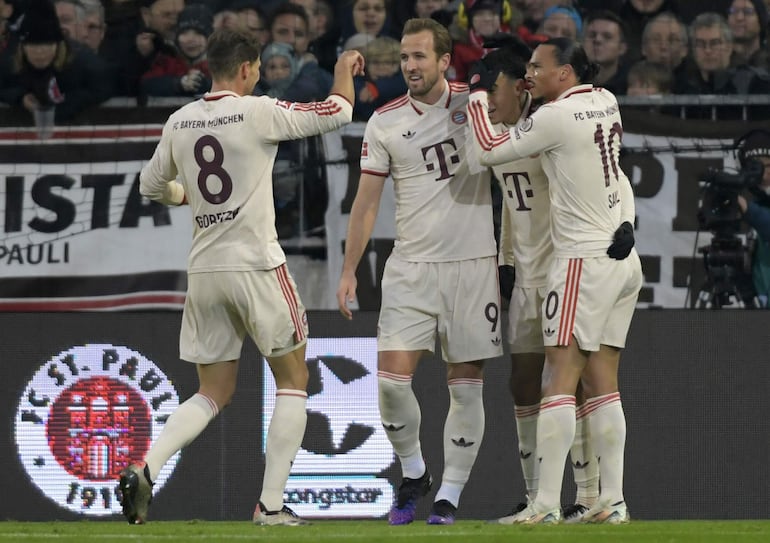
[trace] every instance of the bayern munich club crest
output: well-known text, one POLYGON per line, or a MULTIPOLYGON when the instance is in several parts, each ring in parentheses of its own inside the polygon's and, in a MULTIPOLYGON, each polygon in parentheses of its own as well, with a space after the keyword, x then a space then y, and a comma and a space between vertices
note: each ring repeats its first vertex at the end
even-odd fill
POLYGON ((467 115, 464 111, 460 110, 456 110, 451 113, 451 118, 454 123, 460 125, 467 123, 467 115))
MULTIPOLYGON (((43 365, 30 380, 19 401, 15 424, 15 436, 20 460, 33 483, 50 499, 70 511, 89 516, 100 516, 121 513, 121 508, 117 494, 119 472, 130 463, 143 459, 150 446, 159 435, 166 420, 179 404, 179 396, 172 383, 156 365, 139 353, 126 347, 106 344, 91 344, 72 348, 56 355, 43 365)), ((179 452, 162 469, 155 483, 154 493, 162 487, 173 471, 179 458, 179 452)))

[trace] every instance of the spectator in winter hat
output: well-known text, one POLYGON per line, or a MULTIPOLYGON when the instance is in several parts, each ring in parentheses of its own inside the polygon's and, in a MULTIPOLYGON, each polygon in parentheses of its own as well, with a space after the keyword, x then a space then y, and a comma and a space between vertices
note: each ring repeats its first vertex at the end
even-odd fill
POLYGON ((263 92, 260 93, 276 98, 283 98, 299 73, 299 65, 292 48, 289 44, 273 42, 267 45, 260 56, 262 76, 256 86, 263 92))
POLYGON ((4 57, 0 73, 7 74, 0 80, 0 102, 32 112, 36 109, 55 106, 56 123, 62 123, 71 120, 84 110, 108 99, 113 93, 112 79, 104 62, 86 47, 65 41, 53 4, 48 0, 29 0, 18 33, 18 43, 12 53, 4 57))
POLYGON ((756 231, 757 235, 752 256, 752 281, 761 308, 768 308, 768 299, 770 295, 770 132, 761 129, 752 131, 739 138, 744 141, 738 152, 738 157, 741 165, 742 171, 746 172, 750 167, 749 161, 756 162, 755 166, 763 170, 758 184, 749 188, 754 198, 749 200, 742 195, 738 195, 737 202, 745 221, 756 231))
POLYGON ((579 41, 582 40, 582 19, 579 13, 573 8, 565 6, 553 6, 546 11, 540 30, 541 33, 551 38, 564 37, 579 41))

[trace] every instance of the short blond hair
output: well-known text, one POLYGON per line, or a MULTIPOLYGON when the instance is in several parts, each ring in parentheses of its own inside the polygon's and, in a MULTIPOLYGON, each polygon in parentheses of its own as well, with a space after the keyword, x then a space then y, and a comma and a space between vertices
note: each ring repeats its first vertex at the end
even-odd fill
POLYGON ((395 62, 400 62, 400 42, 392 37, 385 36, 381 36, 374 39, 365 46, 364 55, 367 61, 371 59, 382 59, 395 62))

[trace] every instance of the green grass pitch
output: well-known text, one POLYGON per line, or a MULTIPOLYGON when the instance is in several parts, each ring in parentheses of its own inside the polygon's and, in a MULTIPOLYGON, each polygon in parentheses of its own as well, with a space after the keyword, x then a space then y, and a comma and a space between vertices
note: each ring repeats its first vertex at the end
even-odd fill
POLYGON ((770 539, 770 521, 635 521, 623 526, 560 525, 556 526, 504 526, 487 524, 481 521, 460 521, 451 527, 428 526, 419 521, 407 526, 391 527, 384 521, 315 521, 311 526, 297 527, 258 527, 246 522, 180 521, 160 521, 141 526, 130 526, 123 522, 84 521, 68 522, 0 522, 0 543, 132 543, 166 543, 209 542, 213 543, 272 542, 338 543, 359 541, 367 542, 463 543, 467 542, 546 543, 677 543, 746 542, 767 543, 770 539))

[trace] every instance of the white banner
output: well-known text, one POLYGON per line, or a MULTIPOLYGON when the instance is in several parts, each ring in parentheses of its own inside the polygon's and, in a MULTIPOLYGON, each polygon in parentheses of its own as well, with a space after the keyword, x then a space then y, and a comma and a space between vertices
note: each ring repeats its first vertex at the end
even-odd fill
POLYGON ((146 200, 138 193, 138 175, 160 136, 161 126, 113 127, 106 126, 57 132, 50 140, 22 142, 23 138, 11 139, 8 132, 0 133, 0 152, 4 158, 0 166, 0 223, 3 227, 0 243, 0 310, 133 309, 141 307, 180 307, 184 299, 186 260, 192 232, 188 209, 166 207, 146 200))
MULTIPOLYGON (((191 224, 187 208, 167 208, 143 199, 138 192, 138 173, 159 140, 161 125, 82 127, 56 132, 50 140, 37 141, 23 129, 0 129, 0 288, 0 311, 37 310, 181 308, 184 300, 186 260, 191 238, 191 224)), ((684 307, 687 296, 688 275, 693 274, 696 293, 702 283, 702 254, 697 250, 709 243, 710 233, 701 233, 697 239, 698 182, 708 167, 731 169, 736 165, 731 153, 719 149, 732 141, 655 137, 624 133, 623 145, 634 152, 624 154, 621 163, 635 187, 637 218, 637 248, 644 261, 645 283, 639 306, 684 307), (637 152, 648 147, 651 153, 637 152)), ((365 123, 354 123, 324 137, 329 195, 326 223, 327 263, 320 277, 317 268, 289 264, 309 309, 337 309, 336 290, 342 267, 345 235, 359 174, 358 159, 365 123)), ((359 268, 359 298, 363 309, 377 309, 379 302, 379 279, 395 235, 395 205, 392 182, 388 179, 369 248, 359 268)))
POLYGON ((0 174, 5 178, 6 192, 5 205, 0 211, 0 221, 6 224, 0 255, 5 275, 19 277, 54 276, 94 276, 142 273, 149 271, 184 269, 192 231, 189 209, 155 207, 155 214, 128 218, 129 211, 149 212, 148 202, 131 201, 130 193, 137 190, 135 184, 144 161, 62 164, 0 164, 0 174), (7 191, 11 184, 23 194, 20 199, 9 198, 7 191), (9 214, 19 218, 19 228, 8 229, 9 214))
POLYGON ((634 150, 632 154, 643 159, 635 160, 633 156, 620 162, 634 187, 637 221, 635 236, 637 250, 642 257, 645 276, 645 289, 652 292, 651 300, 645 302, 642 296, 639 305, 643 307, 652 306, 679 308, 690 306, 689 287, 696 298, 703 283, 703 255, 699 249, 708 245, 712 237, 709 231, 700 231, 697 217, 700 201, 701 182, 710 168, 733 170, 737 165, 732 154, 718 149, 722 146, 730 146, 733 140, 710 140, 658 137, 633 134, 623 134, 623 146, 634 150), (654 153, 646 156, 637 150, 646 148, 656 149, 654 153), (680 263, 681 270, 675 270, 676 262, 680 263))

